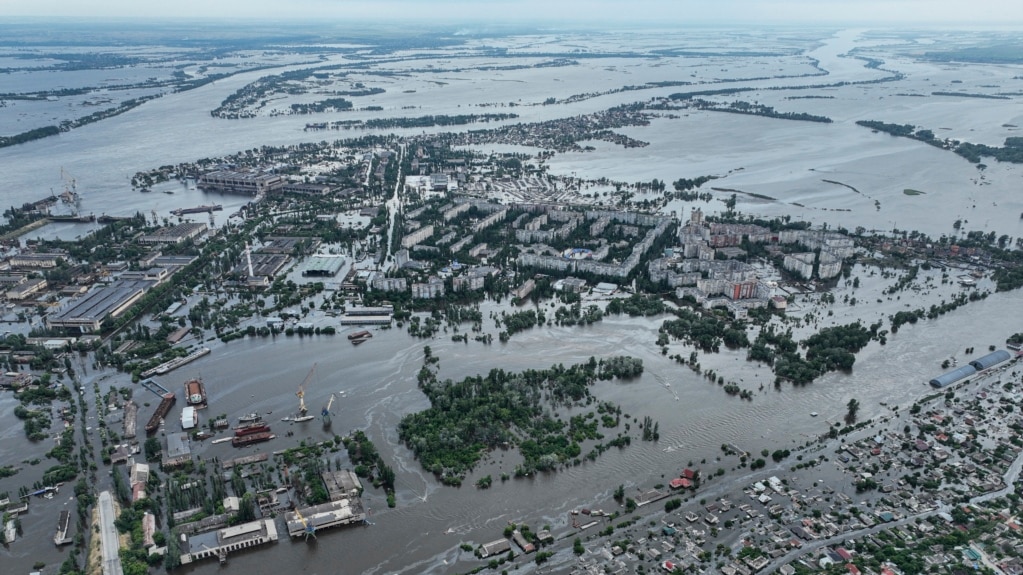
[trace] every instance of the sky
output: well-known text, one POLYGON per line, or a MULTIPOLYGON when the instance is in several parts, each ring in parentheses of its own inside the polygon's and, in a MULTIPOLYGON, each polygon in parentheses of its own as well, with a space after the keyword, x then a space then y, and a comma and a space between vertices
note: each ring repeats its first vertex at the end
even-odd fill
POLYGON ((361 20, 444 22, 454 24, 471 21, 549 23, 620 24, 632 22, 652 22, 664 24, 863 24, 885 25, 1023 26, 1023 1, 1017 0, 416 0, 176 0, 165 2, 142 0, 0 0, 0 17, 123 18, 146 18, 315 20, 319 22, 361 20))

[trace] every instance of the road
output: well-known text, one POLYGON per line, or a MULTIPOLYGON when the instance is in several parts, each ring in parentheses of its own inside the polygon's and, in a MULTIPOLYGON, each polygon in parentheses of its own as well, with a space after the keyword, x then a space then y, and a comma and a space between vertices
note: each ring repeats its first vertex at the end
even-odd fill
POLYGON ((395 188, 392 197, 386 203, 388 211, 389 219, 388 225, 387 244, 384 248, 385 257, 383 259, 385 269, 392 256, 392 246, 395 245, 394 236, 397 220, 397 215, 401 205, 401 198, 400 193, 403 186, 402 162, 407 151, 406 148, 407 144, 402 143, 398 149, 397 160, 398 172, 395 188))
POLYGON ((103 575, 123 575, 121 561, 119 555, 119 540, 117 530, 114 524, 115 516, 112 497, 109 491, 104 491, 99 494, 98 500, 101 542, 103 559, 103 575))

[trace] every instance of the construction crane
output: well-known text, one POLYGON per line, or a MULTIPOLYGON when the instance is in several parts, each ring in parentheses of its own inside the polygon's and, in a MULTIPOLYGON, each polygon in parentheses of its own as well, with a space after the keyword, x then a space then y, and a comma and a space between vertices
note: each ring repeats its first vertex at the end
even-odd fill
POLYGON ((315 526, 307 522, 307 521, 301 514, 297 507, 294 512, 297 518, 299 519, 303 526, 305 536, 305 540, 308 541, 310 534, 314 540, 316 539, 315 526))
POLYGON ((308 410, 304 402, 305 388, 306 384, 308 383, 315 373, 317 365, 314 363, 309 373, 300 385, 296 395, 300 399, 299 416, 304 416, 307 414, 308 410))
POLYGON ((329 427, 331 424, 331 414, 330 409, 332 405, 336 398, 335 394, 332 393, 329 398, 328 402, 322 410, 321 415, 323 421, 324 427, 329 427))

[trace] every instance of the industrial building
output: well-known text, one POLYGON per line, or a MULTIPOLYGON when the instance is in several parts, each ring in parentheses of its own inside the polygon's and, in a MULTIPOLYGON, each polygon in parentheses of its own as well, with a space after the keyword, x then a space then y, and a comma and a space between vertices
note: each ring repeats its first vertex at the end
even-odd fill
POLYGON ((341 255, 335 255, 331 256, 325 255, 318 255, 311 257, 302 273, 303 276, 333 277, 339 273, 345 262, 345 257, 341 255))
POLYGON ((117 317, 128 309, 146 293, 156 282, 146 280, 121 280, 104 287, 93 290, 80 299, 48 316, 46 320, 47 326, 51 328, 77 329, 84 333, 94 332, 99 330, 103 321, 108 317, 117 317))
POLYGON ((936 388, 942 388, 957 382, 982 371, 988 369, 1012 358, 1012 354, 1005 350, 998 350, 972 361, 966 365, 945 373, 930 380, 929 384, 936 388))
POLYGON ((256 172, 222 170, 208 173, 200 177, 196 186, 205 191, 214 191, 254 195, 263 194, 280 190, 285 186, 285 180, 281 175, 264 174, 256 172))
POLYGON ((162 228, 151 234, 145 235, 139 238, 139 243, 147 245, 168 244, 179 244, 189 240, 197 238, 206 232, 208 228, 207 224, 203 223, 182 223, 166 228, 162 228))
POLYGON ((316 531, 337 526, 359 523, 365 520, 365 514, 360 499, 343 499, 301 509, 296 512, 289 512, 285 514, 285 520, 290 537, 303 536, 306 532, 306 525, 311 526, 316 531))
POLYGON ((267 543, 275 542, 279 539, 274 519, 263 519, 226 528, 213 532, 200 533, 190 536, 180 533, 180 546, 183 552, 180 558, 182 564, 188 564, 205 558, 218 557, 223 563, 228 553, 267 543))
POLYGON ((975 374, 978 370, 972 365, 966 365, 945 373, 928 381, 933 387, 938 388, 945 387, 975 374))
POLYGON ((992 367, 1002 362, 1009 360, 1012 356, 1007 350, 999 350, 988 354, 976 360, 970 362, 970 365, 974 367, 978 372, 992 367))

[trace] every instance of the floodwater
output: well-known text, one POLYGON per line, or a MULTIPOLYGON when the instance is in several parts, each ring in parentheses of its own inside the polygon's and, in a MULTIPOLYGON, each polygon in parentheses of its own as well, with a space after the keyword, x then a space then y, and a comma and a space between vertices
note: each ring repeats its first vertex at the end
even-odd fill
MULTIPOLYGON (((592 327, 544 327, 517 334, 506 344, 454 343, 447 332, 429 340, 412 340, 402 329, 376 330, 370 341, 354 347, 342 335, 243 340, 213 345, 213 354, 159 379, 175 391, 188 377, 203 376, 211 405, 205 416, 262 411, 271 422, 295 411, 297 387, 316 364, 305 395, 314 414, 331 394, 342 392, 332 430, 364 429, 397 473, 397 509, 388 509, 380 491, 366 489, 372 525, 322 533, 316 545, 287 541, 229 557, 231 569, 261 575, 282 572, 345 573, 443 573, 467 571, 479 563, 457 547, 462 542, 478 544, 498 538, 508 520, 563 531, 571 508, 607 506, 616 485, 647 488, 691 462, 718 457, 721 443, 734 443, 750 451, 800 446, 843 415, 848 398, 858 398, 863 419, 883 413, 881 402, 902 406, 930 392, 923 382, 940 372, 940 360, 968 346, 983 350, 1020 329, 1012 310, 1021 309, 1023 294, 997 294, 935 320, 904 327, 883 346, 873 343, 860 353, 852 374, 828 374, 812 385, 775 391, 767 370, 745 361, 743 351, 701 356, 701 364, 755 391, 753 402, 727 396, 718 386, 665 358, 653 344, 662 318, 609 317, 592 327), (631 355, 644 359, 645 375, 630 381, 598 382, 592 391, 598 399, 619 403, 633 419, 649 416, 660 423, 661 440, 607 452, 597 460, 553 474, 499 483, 486 492, 472 486, 477 476, 513 471, 515 454, 498 452, 460 488, 441 487, 397 441, 395 426, 401 417, 429 406, 414 382, 427 344, 440 359, 440 377, 460 378, 496 369, 517 370, 586 361, 590 356, 631 355)), ((951 221, 966 216, 968 229, 992 229, 1018 237, 1023 200, 1009 196, 1020 180, 1014 166, 992 165, 983 174, 960 158, 917 142, 889 138, 852 125, 855 119, 903 120, 878 93, 911 107, 890 93, 929 88, 934 79, 914 76, 918 63, 901 61, 891 64, 911 76, 902 83, 836 88, 836 100, 782 100, 782 92, 757 92, 758 97, 782 110, 803 110, 835 116, 835 124, 822 125, 704 112, 621 131, 652 143, 648 148, 625 150, 604 146, 589 154, 560 154, 550 163, 554 172, 588 178, 610 177, 632 182, 732 173, 715 184, 774 197, 778 201, 740 200, 740 210, 871 229, 917 229, 932 234, 951 233, 951 221), (864 192, 822 183, 822 179, 841 181, 864 192), (925 196, 906 196, 904 187, 926 191, 925 196)), ((202 193, 177 187, 174 194, 131 192, 128 180, 136 171, 269 144, 293 143, 326 137, 301 131, 307 117, 267 117, 234 121, 213 119, 208 114, 224 97, 265 72, 243 75, 153 101, 126 114, 52 138, 0 150, 7 205, 36 200, 60 184, 60 167, 75 175, 84 197, 82 211, 120 216, 209 202, 202 193)), ((957 110, 967 106, 979 140, 996 140, 1021 112, 997 102, 967 100, 916 109, 914 122, 963 130, 957 110)), ((25 521, 27 538, 0 552, 18 570, 27 571, 34 560, 61 561, 47 538, 60 506, 71 505, 64 490, 54 501, 36 503, 25 521)), ((885 75, 840 56, 856 45, 857 33, 839 33, 814 52, 830 76, 785 80, 787 85, 872 79, 885 75)), ((579 114, 679 90, 675 88, 613 94, 557 107, 516 107, 526 121, 579 114)), ((547 72, 539 84, 509 82, 501 86, 503 100, 568 96, 581 90, 547 72)), ((462 113, 481 97, 438 86, 436 95, 415 93, 422 113, 462 113)), ((279 437, 265 448, 276 449, 330 436, 316 421, 305 424, 272 423, 279 437)), ((20 425, 0 431, 2 461, 21 461, 40 452, 20 443, 20 425)), ((871 318, 905 309, 902 301, 867 302, 861 304, 871 318)), ((39 478, 46 461, 0 483, 5 490, 39 478)), ((97 374, 89 370, 86 390, 98 376, 101 387, 129 385, 124 375, 97 374)), ((229 445, 194 445, 200 457, 237 455, 229 445)), ((137 400, 152 402, 138 416, 144 423, 158 401, 136 387, 137 400)), ((0 395, 0 418, 12 422, 13 399, 0 395)), ((185 570, 213 574, 221 568, 208 561, 185 570)), ((67 226, 46 233, 73 237, 86 228, 67 226)), ((217 198, 228 213, 247 199, 217 198)), ((488 302, 483 315, 506 308, 488 302)), ((481 91, 494 100, 493 87, 481 91)))

